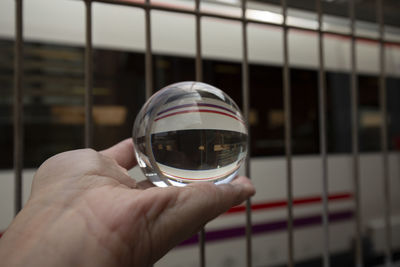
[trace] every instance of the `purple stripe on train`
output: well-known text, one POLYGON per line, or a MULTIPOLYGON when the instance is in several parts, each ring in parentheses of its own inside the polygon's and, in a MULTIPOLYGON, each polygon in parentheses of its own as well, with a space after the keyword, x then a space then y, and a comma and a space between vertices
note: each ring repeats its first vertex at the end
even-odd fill
POLYGON ((183 108, 196 106, 207 107, 211 107, 221 109, 229 112, 235 115, 237 114, 233 111, 227 108, 217 105, 213 104, 199 103, 193 103, 191 104, 185 104, 172 107, 159 112, 157 115, 158 116, 164 113, 168 112, 172 110, 183 108))
MULTIPOLYGON (((240 226, 226 229, 209 231, 206 232, 205 237, 206 242, 214 242, 228 239, 241 237, 246 235, 246 226, 240 226)), ((286 230, 287 228, 287 219, 271 222, 255 224, 252 227, 252 235, 262 234, 279 231, 286 230)), ((322 222, 322 216, 319 214, 311 216, 296 218, 293 221, 293 228, 299 228, 320 225, 322 222)), ((346 211, 331 212, 329 215, 329 223, 344 221, 348 220, 353 218, 354 214, 353 210, 344 210, 346 211)), ((197 234, 179 244, 179 246, 184 246, 193 245, 198 243, 198 236, 197 234)))

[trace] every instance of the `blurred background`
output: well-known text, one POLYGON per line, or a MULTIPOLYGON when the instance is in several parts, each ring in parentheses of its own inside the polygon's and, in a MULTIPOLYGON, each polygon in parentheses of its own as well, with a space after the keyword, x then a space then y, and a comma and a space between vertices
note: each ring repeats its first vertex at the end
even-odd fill
MULTIPOLYGON (((23 103, 23 200, 28 198, 33 173, 44 160, 60 152, 84 147, 85 110, 84 105, 85 3, 78 0, 25 0, 23 12, 23 77, 22 81, 23 103)), ((287 263, 287 208, 283 78, 283 19, 281 2, 273 0, 247 1, 246 17, 248 21, 249 95, 250 158, 251 176, 257 188, 252 210, 253 241, 252 256, 254 266, 281 266, 287 263)), ((296 266, 321 266, 324 237, 322 223, 322 176, 319 110, 319 87, 318 26, 316 0, 290 0, 288 4, 287 24, 291 27, 288 34, 292 128, 294 215, 294 255, 296 266)), ((139 0, 125 1, 92 1, 93 43, 93 148, 100 150, 130 136, 136 115, 145 101, 145 19, 144 2, 139 0)), ((355 266, 355 208, 353 174, 351 82, 351 25, 348 0, 322 0, 326 96, 326 118, 329 203, 329 256, 331 266, 355 266)), ((379 91, 381 70, 377 0, 355 0, 356 68, 358 119, 361 229, 364 266, 378 266, 384 263, 385 243, 384 211, 386 204, 384 186, 381 137, 382 118, 379 91)), ((384 32, 384 77, 386 84, 389 191, 392 246, 390 251, 393 264, 400 259, 400 18, 400 1, 385 0, 383 4, 384 32)), ((196 79, 195 65, 196 43, 194 15, 171 12, 155 8, 151 13, 153 92, 175 82, 196 79)), ((0 232, 4 231, 13 218, 13 156, 14 130, 13 119, 14 85, 15 1, 1 0, 0 5, 0 166, 0 232)), ((201 22, 202 63, 203 81, 224 90, 242 109, 242 25, 240 21, 203 15, 201 22)), ((246 266, 245 217, 242 207, 238 207, 207 225, 206 266, 246 266)), ((170 252, 155 266, 198 266, 198 248, 193 238, 170 252)), ((241 17, 241 0, 208 0, 201 2, 199 11, 237 18, 241 17)), ((193 0, 151 1, 151 5, 192 11, 196 8, 193 0)), ((143 177, 140 172, 134 168, 132 175, 143 177)))

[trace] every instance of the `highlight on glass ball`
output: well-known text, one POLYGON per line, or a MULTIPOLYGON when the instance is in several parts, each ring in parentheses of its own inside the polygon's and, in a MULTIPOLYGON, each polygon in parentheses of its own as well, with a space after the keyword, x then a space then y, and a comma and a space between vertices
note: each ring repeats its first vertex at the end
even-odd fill
POLYGON ((155 185, 160 187, 173 186, 184 186, 191 183, 209 181, 217 184, 230 182, 236 175, 247 154, 247 127, 239 108, 229 96, 219 89, 208 84, 197 82, 180 82, 168 86, 155 93, 144 105, 135 120, 133 131, 133 139, 137 161, 146 177, 155 185))

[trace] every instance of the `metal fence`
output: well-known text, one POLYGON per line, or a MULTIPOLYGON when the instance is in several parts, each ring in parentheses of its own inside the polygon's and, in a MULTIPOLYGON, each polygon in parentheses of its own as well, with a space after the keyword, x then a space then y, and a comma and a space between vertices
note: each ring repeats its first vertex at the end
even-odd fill
MULTIPOLYGON (((358 94, 356 56, 356 39, 370 40, 379 43, 380 51, 379 62, 380 66, 379 85, 382 122, 381 129, 381 145, 383 166, 385 235, 386 239, 385 261, 388 267, 392 264, 391 254, 392 248, 390 217, 391 213, 388 154, 386 89, 385 78, 385 44, 393 44, 400 45, 400 42, 388 41, 384 39, 383 0, 376 0, 376 14, 379 25, 379 38, 356 35, 355 20, 355 0, 349 0, 348 10, 351 26, 351 33, 343 33, 324 30, 322 26, 323 13, 321 0, 316 0, 316 8, 318 16, 318 29, 313 29, 287 24, 287 14, 288 6, 286 0, 281 0, 283 19, 283 24, 278 24, 250 19, 246 17, 247 0, 242 0, 241 7, 242 12, 240 17, 236 17, 200 11, 200 0, 196 0, 194 10, 169 7, 153 4, 148 0, 141 3, 137 2, 110 0, 81 0, 85 2, 86 24, 85 69, 85 147, 92 147, 93 125, 92 112, 93 70, 92 55, 93 51, 92 38, 92 4, 95 2, 140 8, 145 11, 145 36, 146 40, 145 65, 146 97, 151 96, 153 89, 151 23, 151 10, 188 14, 195 17, 196 55, 196 80, 202 81, 201 17, 209 17, 240 22, 242 26, 242 44, 243 48, 242 73, 242 105, 245 118, 249 119, 249 72, 247 34, 247 27, 248 23, 262 24, 283 29, 283 85, 285 124, 285 146, 287 177, 287 194, 288 204, 287 208, 288 250, 288 266, 294 266, 293 192, 292 172, 291 129, 291 101, 288 41, 288 34, 290 30, 298 30, 316 32, 318 37, 319 73, 319 110, 320 152, 322 168, 322 189, 323 211, 322 215, 324 242, 322 257, 324 267, 330 266, 328 199, 326 111, 326 89, 324 59, 324 34, 341 36, 351 39, 351 88, 353 177, 355 209, 356 257, 356 266, 363 266, 362 257, 361 225, 360 184, 358 134, 358 94)), ((22 102, 23 94, 22 86, 23 76, 23 0, 15 0, 16 8, 15 27, 14 122, 14 160, 15 182, 15 213, 22 208, 22 177, 23 155, 23 106, 22 102)), ((246 201, 246 258, 247 266, 252 266, 252 244, 251 199, 246 201)), ((199 258, 200 266, 205 266, 205 235, 203 229, 199 234, 199 258)), ((245 174, 251 178, 249 157, 247 157, 245 168, 245 174)))

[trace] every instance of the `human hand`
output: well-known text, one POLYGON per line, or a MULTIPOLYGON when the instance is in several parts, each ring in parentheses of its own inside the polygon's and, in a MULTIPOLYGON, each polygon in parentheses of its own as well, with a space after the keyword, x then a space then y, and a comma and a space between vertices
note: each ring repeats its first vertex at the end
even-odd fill
POLYGON ((129 177, 127 170, 136 165, 132 141, 128 139, 100 153, 89 149, 71 151, 59 154, 45 161, 35 175, 30 199, 0 240, 0 257, 5 266, 135 266, 150 266, 172 248, 195 233, 208 222, 233 206, 239 204, 255 193, 253 185, 246 177, 239 177, 230 184, 216 185, 209 183, 196 183, 183 187, 173 187, 163 188, 153 187, 148 181, 138 182, 129 177))

